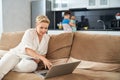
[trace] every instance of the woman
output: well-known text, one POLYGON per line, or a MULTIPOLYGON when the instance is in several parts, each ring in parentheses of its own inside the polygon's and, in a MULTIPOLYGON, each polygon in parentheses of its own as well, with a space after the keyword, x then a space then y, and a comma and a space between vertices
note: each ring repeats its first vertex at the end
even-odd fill
POLYGON ((50 69, 51 65, 52 65, 50 61, 49 60, 45 58, 45 56, 47 52, 48 44, 50 36, 45 33, 48 31, 48 27, 50 23, 49 19, 45 16, 38 16, 36 19, 36 28, 34 29, 30 29, 26 30, 24 35, 19 45, 16 47, 12 49, 1 58, 0 63, 0 80, 11 70, 13 70, 19 72, 31 72, 35 71, 37 67, 39 62, 43 62, 43 63, 45 67, 46 68, 50 69))

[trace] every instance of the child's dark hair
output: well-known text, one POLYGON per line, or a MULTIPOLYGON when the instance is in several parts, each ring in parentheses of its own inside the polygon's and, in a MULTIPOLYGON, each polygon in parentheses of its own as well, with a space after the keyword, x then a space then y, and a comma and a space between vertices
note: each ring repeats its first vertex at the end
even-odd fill
POLYGON ((71 12, 70 11, 66 11, 65 13, 64 11, 64 15, 71 15, 71 12))

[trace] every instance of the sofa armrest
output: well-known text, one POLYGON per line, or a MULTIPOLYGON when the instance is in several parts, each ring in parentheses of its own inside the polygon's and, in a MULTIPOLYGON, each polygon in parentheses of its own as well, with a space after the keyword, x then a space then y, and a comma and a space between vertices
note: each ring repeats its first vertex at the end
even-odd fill
POLYGON ((0 35, 0 41, 1 39, 1 33, 0 35))
POLYGON ((9 50, 9 47, 5 46, 1 46, 0 44, 0 50, 9 50))
POLYGON ((5 32, 1 34, 0 43, 0 49, 5 50, 9 50, 9 49, 13 48, 18 45, 21 40, 24 33, 23 31, 18 31, 16 32, 5 32))

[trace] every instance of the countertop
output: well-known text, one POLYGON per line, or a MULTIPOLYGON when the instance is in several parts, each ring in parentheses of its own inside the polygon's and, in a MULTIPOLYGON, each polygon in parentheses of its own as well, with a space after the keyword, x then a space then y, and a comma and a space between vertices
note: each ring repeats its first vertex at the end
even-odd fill
MULTIPOLYGON (((76 31, 120 31, 120 29, 104 29, 106 30, 102 29, 88 29, 86 30, 83 29, 79 30, 76 31)), ((64 31, 61 29, 56 29, 53 31, 64 31)), ((48 29, 52 31, 54 29, 48 29)))
MULTIPOLYGON (((119 31, 117 30, 109 30, 111 29, 107 30, 109 29, 104 30, 100 29, 89 29, 87 30, 77 30, 77 32, 81 32, 91 34, 103 34, 116 35, 120 35, 120 29, 119 31)), ((48 34, 57 34, 64 33, 64 30, 48 30, 48 34)))
POLYGON ((102 29, 89 29, 85 30, 77 30, 80 31, 120 31, 120 29, 104 29, 106 30, 102 29))

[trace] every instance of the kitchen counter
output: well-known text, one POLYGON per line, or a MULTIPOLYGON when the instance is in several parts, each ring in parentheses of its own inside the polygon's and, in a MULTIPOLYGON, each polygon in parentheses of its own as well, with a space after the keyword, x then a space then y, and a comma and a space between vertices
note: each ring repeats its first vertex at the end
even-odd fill
MULTIPOLYGON (((82 29, 80 30, 76 30, 79 31, 120 31, 120 29, 104 29, 106 30, 102 29, 90 29, 84 30, 86 29, 82 29)), ((64 31, 61 29, 54 29, 57 31, 64 31)), ((52 30, 52 29, 51 28, 51 30, 52 30)))
MULTIPOLYGON (((97 30, 99 29, 95 30, 90 29, 86 30, 79 30, 76 32, 81 32, 91 34, 102 34, 115 35, 120 35, 120 31, 113 30, 115 31, 111 30, 97 30)), ((48 30, 48 34, 57 34, 64 33, 64 31, 62 30, 48 30)))
POLYGON ((105 29, 88 29, 86 30, 77 30, 80 31, 115 31, 117 30, 107 29, 103 30, 105 29))
POLYGON ((80 30, 85 31, 83 30, 88 31, 120 31, 120 28, 115 28, 117 29, 104 29, 106 30, 102 29, 89 29, 85 30, 85 29, 78 30, 78 31, 82 31, 80 30))

